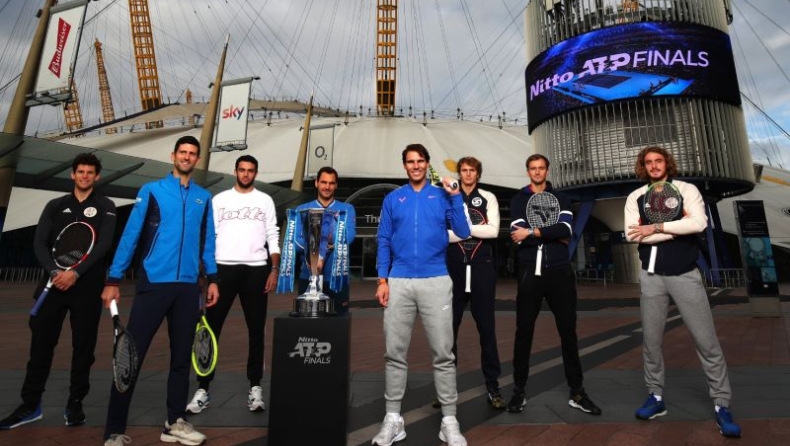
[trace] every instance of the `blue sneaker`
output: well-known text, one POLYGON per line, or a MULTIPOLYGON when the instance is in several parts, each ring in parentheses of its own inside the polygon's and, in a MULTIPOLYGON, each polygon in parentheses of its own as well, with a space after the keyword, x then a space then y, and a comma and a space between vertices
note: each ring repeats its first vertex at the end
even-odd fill
POLYGON ((727 407, 720 406, 718 412, 715 412, 716 423, 721 434, 726 437, 733 437, 737 438, 741 437, 741 428, 733 419, 731 413, 727 407))
POLYGON ((31 423, 39 420, 43 418, 43 414, 40 403, 36 408, 30 409, 21 404, 12 414, 0 421, 0 430, 7 430, 15 428, 25 424, 31 423))
POLYGON ((643 406, 638 409, 635 414, 636 418, 644 420, 651 420, 659 416, 663 416, 667 414, 667 412, 664 401, 658 401, 652 393, 650 395, 643 405, 643 406))

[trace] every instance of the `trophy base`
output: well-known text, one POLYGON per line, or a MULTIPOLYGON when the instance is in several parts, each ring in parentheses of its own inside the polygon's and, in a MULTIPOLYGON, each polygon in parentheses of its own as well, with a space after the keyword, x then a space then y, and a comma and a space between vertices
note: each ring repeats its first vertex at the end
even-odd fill
POLYGON ((293 306, 293 310, 290 314, 291 317, 311 318, 332 317, 337 315, 334 309, 334 300, 327 297, 317 299, 309 298, 304 298, 300 296, 294 300, 293 306))

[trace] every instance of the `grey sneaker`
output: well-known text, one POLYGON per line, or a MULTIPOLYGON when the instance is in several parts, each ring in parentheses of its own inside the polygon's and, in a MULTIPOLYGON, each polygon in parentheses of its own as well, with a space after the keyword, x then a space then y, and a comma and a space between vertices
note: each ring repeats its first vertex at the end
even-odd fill
POLYGON ((194 395, 193 398, 186 408, 186 412, 194 414, 198 414, 208 407, 210 403, 210 394, 206 390, 202 389, 198 389, 194 395))
POLYGON ((385 416, 378 434, 372 440, 371 444, 381 446, 389 446, 396 442, 404 440, 406 437, 406 433, 404 429, 404 419, 399 415, 393 415, 389 414, 385 416))
POLYGON ((467 441, 460 431, 460 425, 454 416, 443 417, 439 434, 439 439, 444 442, 449 446, 467 446, 467 441))
POLYGON ((251 412, 264 411, 265 409, 265 404, 263 400, 262 392, 262 388, 259 386, 253 386, 248 393, 247 406, 251 412))
POLYGON ((125 446, 123 445, 131 443, 131 438, 125 435, 121 434, 113 434, 104 442, 104 446, 125 446))
POLYGON ((165 422, 165 428, 160 436, 160 441, 164 442, 173 443, 177 442, 183 445, 196 446, 202 444, 206 439, 205 435, 195 430, 193 426, 182 418, 178 418, 176 422, 171 425, 167 422, 165 422))

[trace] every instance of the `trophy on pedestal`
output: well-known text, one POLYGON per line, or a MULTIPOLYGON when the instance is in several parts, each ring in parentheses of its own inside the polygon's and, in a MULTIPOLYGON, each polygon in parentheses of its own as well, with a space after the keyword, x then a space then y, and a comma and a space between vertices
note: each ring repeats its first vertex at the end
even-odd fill
POLYGON ((329 278, 328 282, 330 290, 337 292, 348 286, 349 274, 349 252, 347 240, 347 231, 349 214, 344 210, 336 210, 319 208, 288 209, 285 235, 282 248, 277 293, 293 292, 294 279, 298 276, 302 265, 297 265, 298 254, 302 252, 309 274, 309 280, 306 292, 295 299, 291 316, 298 317, 316 318, 336 315, 333 299, 323 292, 324 278, 323 271, 327 272, 329 278))
POLYGON ((324 209, 317 208, 303 210, 298 213, 298 221, 302 227, 295 229, 304 231, 305 249, 304 258, 310 272, 310 276, 306 292, 294 299, 292 317, 323 317, 335 315, 333 300, 323 292, 323 277, 319 265, 323 268, 323 258, 333 241, 333 228, 334 216, 331 212, 324 209))

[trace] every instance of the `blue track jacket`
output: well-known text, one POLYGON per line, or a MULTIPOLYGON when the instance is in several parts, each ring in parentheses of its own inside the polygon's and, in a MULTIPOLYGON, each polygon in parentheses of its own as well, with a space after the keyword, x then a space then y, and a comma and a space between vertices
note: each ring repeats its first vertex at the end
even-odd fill
POLYGON ((428 184, 420 191, 416 192, 409 183, 387 194, 383 202, 378 231, 377 271, 379 277, 424 278, 447 275, 446 254, 449 238, 447 231, 449 226, 458 237, 465 239, 471 235, 469 218, 466 213, 461 194, 451 196, 442 188, 428 184))
POLYGON ((152 283, 197 283, 200 271, 201 260, 210 281, 216 281, 215 234, 210 193, 190 180, 188 187, 181 186, 179 178, 174 177, 171 172, 166 178, 146 184, 140 189, 125 228, 109 272, 108 283, 118 283, 131 262, 136 250, 140 255, 140 275, 152 283))

